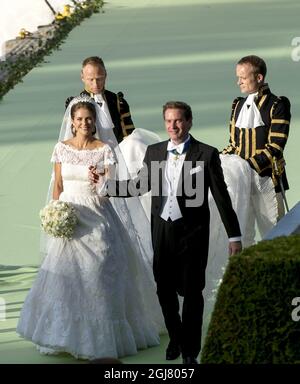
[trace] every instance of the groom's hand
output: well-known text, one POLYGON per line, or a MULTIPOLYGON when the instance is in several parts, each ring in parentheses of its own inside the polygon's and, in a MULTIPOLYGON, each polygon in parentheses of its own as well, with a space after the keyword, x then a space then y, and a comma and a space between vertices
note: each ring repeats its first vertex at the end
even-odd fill
POLYGON ((88 176, 91 183, 96 184, 99 180, 100 175, 96 167, 94 166, 90 166, 89 168, 89 172, 88 176))
POLYGON ((230 256, 233 255, 240 253, 242 250, 242 245, 241 241, 231 241, 233 242, 229 242, 229 254, 230 256))

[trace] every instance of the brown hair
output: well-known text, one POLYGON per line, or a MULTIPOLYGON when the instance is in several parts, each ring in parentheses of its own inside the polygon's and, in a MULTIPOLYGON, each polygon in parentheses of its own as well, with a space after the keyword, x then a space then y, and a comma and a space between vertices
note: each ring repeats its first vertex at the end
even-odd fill
POLYGON ((98 66, 104 69, 106 73, 106 69, 104 63, 104 62, 101 57, 95 56, 91 56, 93 57, 89 57, 83 60, 82 65, 82 70, 86 65, 90 64, 91 65, 98 66))
POLYGON ((257 75, 260 74, 265 78, 265 77, 267 73, 267 67, 265 61, 261 58, 257 56, 253 55, 249 55, 242 58, 238 61, 237 65, 249 64, 252 65, 254 73, 255 74, 257 75))
MULTIPOLYGON (((96 110, 93 104, 89 102, 83 101, 81 101, 77 103, 72 105, 70 113, 71 115, 72 120, 74 119, 76 111, 82 108, 89 110, 91 112, 95 122, 96 120, 96 110)), ((92 133, 94 135, 96 132, 96 126, 94 126, 94 129, 92 133)), ((72 132, 75 137, 75 135, 73 131, 73 126, 72 128, 72 132)))
POLYGON ((191 108, 187 103, 180 101, 169 101, 163 105, 163 117, 165 117, 165 111, 168 109, 179 109, 183 110, 185 119, 188 120, 192 119, 192 112, 191 108))

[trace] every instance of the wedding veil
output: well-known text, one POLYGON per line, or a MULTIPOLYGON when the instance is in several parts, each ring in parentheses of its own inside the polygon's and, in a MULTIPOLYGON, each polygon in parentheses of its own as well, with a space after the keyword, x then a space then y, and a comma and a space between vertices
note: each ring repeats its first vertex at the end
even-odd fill
MULTIPOLYGON (((151 229, 150 222, 146 214, 138 197, 132 197, 127 199, 123 198, 110 198, 112 205, 118 216, 123 224, 123 230, 127 232, 131 240, 133 250, 133 254, 128 255, 128 261, 134 263, 136 267, 136 274, 134 277, 142 294, 144 304, 148 309, 152 319, 158 331, 161 332, 165 330, 163 318, 156 294, 156 287, 153 276, 152 268, 153 252, 151 238, 151 229)), ((64 141, 73 137, 72 130, 71 109, 74 104, 81 102, 91 103, 95 107, 96 113, 96 132, 94 136, 110 146, 115 154, 117 163, 116 166, 116 177, 120 178, 128 178, 129 174, 128 170, 112 128, 110 128, 105 114, 94 100, 88 96, 80 96, 74 98, 70 103, 65 112, 63 119, 59 136, 59 141, 64 141)), ((41 255, 46 256, 48 245, 51 238, 42 231, 41 240, 41 255)), ((54 173, 52 173, 47 198, 47 202, 52 199, 52 193, 54 181, 54 173)))
MULTIPOLYGON (((138 253, 142 254, 143 258, 146 262, 148 266, 152 271, 152 255, 153 253, 151 239, 151 231, 150 222, 144 209, 138 197, 132 197, 127 199, 123 198, 110 198, 112 204, 114 208, 129 234, 138 253)), ((116 178, 121 179, 128 179, 130 176, 123 156, 112 128, 107 128, 109 124, 105 115, 98 104, 90 96, 79 96, 72 99, 65 112, 60 131, 58 141, 64 141, 73 137, 72 130, 71 109, 73 105, 82 102, 86 102, 90 103, 95 107, 96 113, 96 132, 94 136, 110 146, 113 150, 117 160, 116 174, 116 178)), ((47 198, 47 204, 52 198, 52 194, 54 178, 54 173, 52 173, 47 198)), ((42 234, 41 245, 41 253, 45 255, 46 249, 45 244, 47 240, 42 234)))
MULTIPOLYGON (((148 306, 152 307, 155 313, 153 313, 158 329, 162 330, 164 327, 161 312, 154 309, 159 307, 156 296, 152 294, 156 291, 152 268, 153 252, 151 238, 151 228, 149 219, 140 201, 139 197, 132 197, 127 199, 123 198, 110 198, 113 207, 119 217, 131 239, 136 255, 139 255, 140 262, 145 268, 138 268, 139 277, 144 298, 148 306), (145 284, 148 280, 148 289, 145 289, 145 284)), ((92 103, 96 110, 96 132, 94 136, 110 146, 113 150, 116 156, 117 162, 116 176, 118 179, 129 178, 129 173, 123 156, 115 136, 112 128, 108 128, 107 119, 100 107, 94 100, 88 96, 80 96, 74 98, 70 103, 65 112, 63 119, 59 136, 59 141, 64 141, 73 137, 72 131, 71 110, 72 106, 79 102, 85 102, 92 103)), ((44 257, 47 252, 47 246, 48 236, 42 233, 41 240, 41 253, 44 257)), ((48 191, 47 202, 51 201, 54 179, 54 172, 52 175, 48 191)))

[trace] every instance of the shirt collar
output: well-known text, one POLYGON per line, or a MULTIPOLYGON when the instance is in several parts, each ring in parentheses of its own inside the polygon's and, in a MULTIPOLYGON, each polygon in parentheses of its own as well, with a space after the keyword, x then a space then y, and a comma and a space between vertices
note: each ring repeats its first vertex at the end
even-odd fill
POLYGON ((90 97, 94 98, 95 101, 97 102, 97 101, 101 102, 104 101, 104 97, 103 95, 104 91, 103 89, 103 93, 95 94, 86 89, 85 88, 85 92, 89 94, 90 97))
POLYGON ((246 100, 246 104, 248 105, 252 105, 257 97, 258 93, 258 91, 256 92, 248 95, 248 96, 246 100))
POLYGON ((176 151, 180 154, 182 154, 183 153, 187 143, 190 141, 190 135, 188 135, 187 139, 183 142, 179 144, 176 144, 169 140, 167 148, 167 151, 172 151, 176 149, 176 151))

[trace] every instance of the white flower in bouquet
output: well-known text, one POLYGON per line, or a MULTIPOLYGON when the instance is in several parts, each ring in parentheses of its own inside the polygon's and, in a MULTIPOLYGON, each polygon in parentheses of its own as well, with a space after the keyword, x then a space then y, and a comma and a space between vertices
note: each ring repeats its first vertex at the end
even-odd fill
POLYGON ((40 212, 41 224, 44 231, 49 235, 53 236, 67 239, 71 239, 74 232, 75 227, 78 221, 75 208, 69 203, 58 200, 51 200, 40 212))

